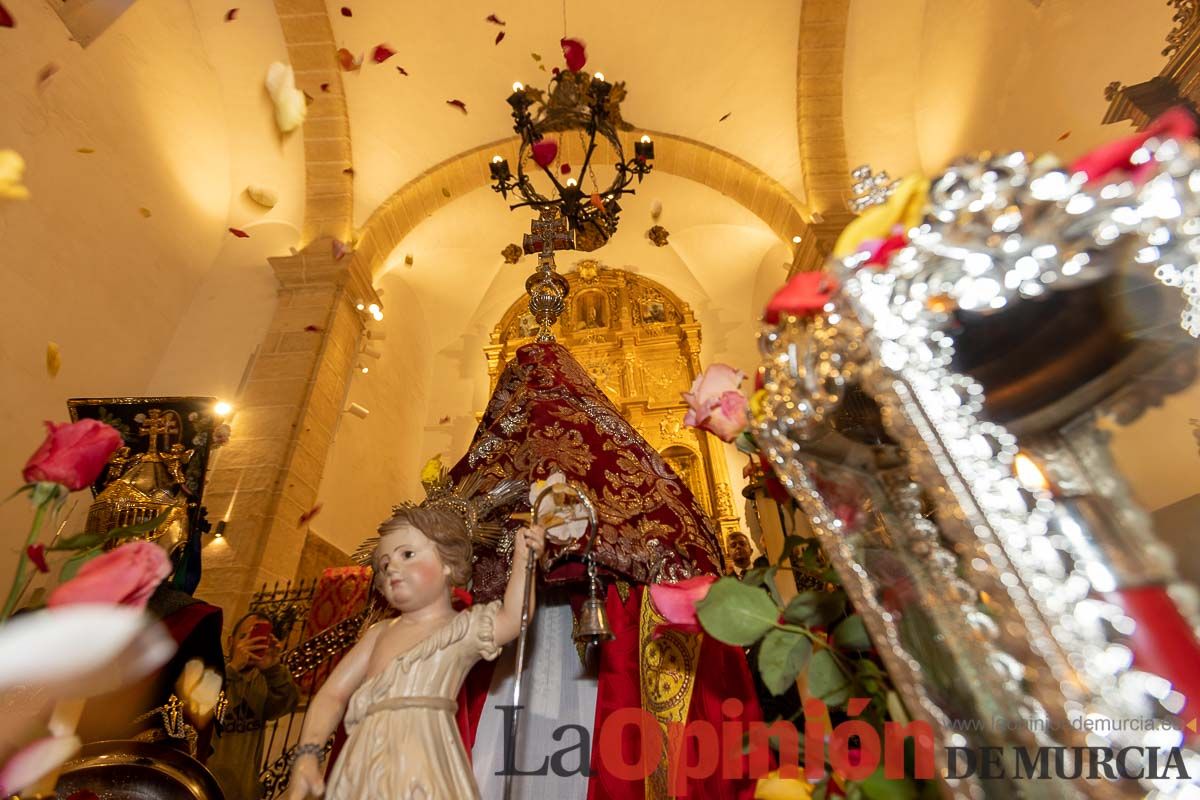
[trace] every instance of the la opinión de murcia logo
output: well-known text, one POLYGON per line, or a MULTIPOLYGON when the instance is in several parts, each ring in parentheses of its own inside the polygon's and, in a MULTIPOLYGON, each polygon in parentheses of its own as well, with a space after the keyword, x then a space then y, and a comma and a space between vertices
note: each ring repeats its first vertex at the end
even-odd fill
MULTIPOLYGON (((723 701, 721 711, 727 719, 718 726, 706 720, 666 724, 666 736, 656 717, 640 707, 621 708, 601 721, 596 755, 605 770, 620 780, 644 780, 655 772, 665 752, 669 785, 674 796, 686 797, 690 779, 707 779, 719 773, 722 779, 760 778, 775 770, 771 741, 777 745, 779 777, 815 781, 825 776, 825 754, 833 769, 850 781, 864 781, 882 765, 885 778, 933 779, 935 775, 933 730, 927 721, 885 722, 882 742, 876 728, 865 720, 849 719, 829 729, 826 704, 814 698, 804 701, 805 724, 802 732, 789 720, 741 722, 745 704, 734 697, 723 701), (912 739, 911 774, 905 772, 905 741, 912 739), (803 737, 805 759, 801 771, 800 744, 803 737), (636 752, 630 750, 629 741, 638 741, 636 752)), ((945 778, 1016 779, 1190 779, 1180 748, 1130 747, 951 747, 946 747, 945 778)), ((533 776, 553 774, 562 777, 591 774, 591 743, 589 730, 581 725, 563 725, 551 737, 563 746, 527 768, 517 764, 512 736, 514 712, 522 706, 498 706, 505 718, 504 767, 497 775, 533 776)), ((845 708, 851 717, 861 714, 871 701, 854 697, 845 708)))

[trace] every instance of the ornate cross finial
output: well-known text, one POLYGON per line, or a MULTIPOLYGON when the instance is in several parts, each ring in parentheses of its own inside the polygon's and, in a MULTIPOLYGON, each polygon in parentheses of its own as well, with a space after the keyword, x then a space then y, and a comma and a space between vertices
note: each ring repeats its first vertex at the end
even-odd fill
POLYGON ((163 416, 161 409, 151 409, 148 413, 148 418, 140 425, 139 434, 148 436, 148 445, 147 456, 158 456, 159 443, 158 438, 175 432, 174 419, 169 416, 163 416))
POLYGON ((555 272, 554 250, 572 249, 574 241, 566 219, 559 216, 558 210, 552 206, 542 207, 538 218, 531 223, 531 233, 524 236, 524 248, 527 253, 538 253, 537 271, 526 280, 526 290, 529 295, 529 309, 539 324, 537 341, 542 342, 554 341, 551 327, 564 310, 569 285, 563 277, 555 272))

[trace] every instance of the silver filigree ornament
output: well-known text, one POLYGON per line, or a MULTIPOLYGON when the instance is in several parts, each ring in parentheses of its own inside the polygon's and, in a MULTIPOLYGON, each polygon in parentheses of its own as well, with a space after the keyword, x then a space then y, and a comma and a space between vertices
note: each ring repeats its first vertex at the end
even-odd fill
MULTIPOLYGON (((1069 719, 1134 719, 1178 711, 1179 696, 1164 679, 1133 668, 1126 640, 1132 622, 1114 605, 1094 598, 1113 584, 1105 557, 1045 491, 1029 493, 1012 475, 1017 437, 983 417, 983 386, 951 369, 955 341, 949 332, 954 310, 985 314, 1114 276, 1129 256, 1165 285, 1181 288, 1185 301, 1180 324, 1191 336, 1200 336, 1200 147, 1193 141, 1149 140, 1131 159, 1143 168, 1139 178, 1090 183, 1047 160, 1031 162, 1021 152, 958 162, 933 182, 925 222, 908 232, 909 242, 882 270, 863 268, 870 255, 858 253, 832 265, 845 287, 828 307, 828 323, 766 325, 760 338, 767 398, 754 429, 779 476, 819 529, 835 535, 841 526, 828 512, 800 462, 801 443, 816 434, 839 400, 812 365, 838 362, 813 344, 823 325, 835 333, 821 344, 843 358, 850 343, 861 349, 852 362, 864 366, 864 385, 879 401, 891 434, 906 447, 922 480, 946 485, 934 494, 940 518, 957 529, 957 538, 977 541, 971 567, 1003 587, 1010 607, 1020 616, 1032 657, 1042 663, 1043 700, 1063 708, 1069 719), (850 324, 861 325, 858 337, 842 339, 850 324)), ((1117 730, 1087 734, 1088 745, 1172 747, 1183 743, 1179 729, 1157 730, 1151 743, 1141 731, 1117 730)), ((1147 780, 1141 783, 1154 796, 1184 796, 1194 784, 1147 780)), ((833 546, 833 560, 859 576, 863 571, 850 551, 826 534, 822 545, 833 546)), ((999 656, 992 665, 999 672, 1012 671, 1013 659, 999 656)), ((940 713, 922 693, 923 711, 940 723, 940 713)), ((1188 772, 1200 764, 1196 751, 1183 750, 1188 772)))
MULTIPOLYGON (((1033 299, 1094 283, 1115 273, 1127 254, 1162 283, 1182 290, 1185 302, 1180 326, 1194 337, 1200 335, 1200 147, 1192 141, 1150 139, 1131 158, 1147 172, 1139 181, 1088 182, 1082 173, 1070 175, 1048 157, 1032 162, 1020 151, 984 160, 965 159, 948 168, 931 186, 926 222, 910 231, 910 245, 897 253, 887 271, 878 271, 876 284, 862 298, 876 330, 887 338, 898 316, 905 325, 923 320, 936 329, 948 322, 950 308, 983 314, 1000 311, 1017 299, 1033 299), (951 307, 931 301, 948 297, 951 307), (875 307, 886 310, 875 320, 875 307)), ((844 262, 852 274, 870 256, 858 253, 844 262)))

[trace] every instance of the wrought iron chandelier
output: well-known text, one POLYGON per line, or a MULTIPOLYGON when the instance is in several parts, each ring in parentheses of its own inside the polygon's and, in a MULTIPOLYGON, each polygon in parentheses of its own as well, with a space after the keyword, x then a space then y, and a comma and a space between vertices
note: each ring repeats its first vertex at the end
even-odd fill
MULTIPOLYGON (((533 207, 540 215, 552 208, 568 222, 575 250, 591 251, 603 245, 616 230, 620 211, 619 197, 636 191, 629 186, 651 172, 655 146, 648 135, 634 143, 635 155, 627 160, 619 133, 634 128, 621 118, 620 105, 626 95, 624 82, 608 83, 602 73, 563 70, 551 79, 548 96, 542 90, 515 83, 507 102, 511 107, 515 130, 521 140, 515 175, 507 160, 497 154, 489 166, 494 190, 508 200, 510 192, 520 199, 510 208, 533 207), (576 177, 560 177, 550 168, 559 152, 558 143, 547 135, 578 130, 581 140, 586 139, 583 161, 576 177), (595 176, 593 158, 601 139, 607 141, 615 154, 614 175, 607 188, 600 185, 595 176), (546 195, 536 188, 530 174, 530 166, 539 168, 554 189, 546 195), (590 192, 580 183, 585 180, 591 181, 590 192)), ((535 252, 526 241, 526 253, 535 252)))

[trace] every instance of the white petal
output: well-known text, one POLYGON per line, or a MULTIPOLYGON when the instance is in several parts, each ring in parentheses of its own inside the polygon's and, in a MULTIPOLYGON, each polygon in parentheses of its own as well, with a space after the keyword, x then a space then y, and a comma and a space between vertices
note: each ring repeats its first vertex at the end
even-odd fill
POLYGON ((268 208, 273 208, 278 202, 278 195, 276 191, 270 188, 259 185, 248 185, 245 190, 250 199, 259 205, 268 208))
POLYGON ((295 87, 294 71, 290 65, 279 62, 275 62, 269 67, 266 80, 266 87, 275 106, 276 125, 282 133, 287 133, 298 127, 305 120, 307 106, 304 94, 295 87))
POLYGON ((39 611, 17 617, 0 626, 0 690, 21 686, 44 686, 55 696, 94 695, 108 691, 142 676, 166 662, 175 651, 175 643, 160 624, 155 623, 139 609, 108 604, 78 604, 39 611))
POLYGON ((43 777, 58 767, 77 752, 81 745, 80 739, 74 735, 57 737, 48 737, 36 740, 15 753, 0 769, 0 795, 7 796, 23 792, 43 777))

